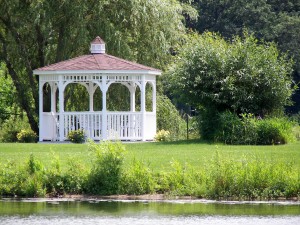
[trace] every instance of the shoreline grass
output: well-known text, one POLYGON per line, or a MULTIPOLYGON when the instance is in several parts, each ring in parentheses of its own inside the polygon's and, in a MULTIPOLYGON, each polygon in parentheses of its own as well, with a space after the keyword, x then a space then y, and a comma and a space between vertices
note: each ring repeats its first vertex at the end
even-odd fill
POLYGON ((124 144, 120 143, 104 142, 97 144, 93 142, 83 145, 66 144, 62 145, 47 145, 13 144, 1 149, 1 157, 0 172, 0 196, 19 196, 30 197, 59 196, 69 194, 104 195, 125 194, 132 195, 155 194, 163 194, 167 196, 189 196, 200 198, 223 200, 252 200, 289 199, 300 199, 300 186, 299 143, 287 146, 243 146, 211 145, 206 143, 189 141, 189 142, 124 144), (51 152, 47 151, 50 146, 51 152), (14 151, 10 149, 16 147, 14 151))

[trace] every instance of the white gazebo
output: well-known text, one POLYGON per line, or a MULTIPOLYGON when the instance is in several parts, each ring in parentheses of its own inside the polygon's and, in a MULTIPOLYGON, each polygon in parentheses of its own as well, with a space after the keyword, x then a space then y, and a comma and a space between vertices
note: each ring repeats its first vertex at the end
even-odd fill
POLYGON ((161 74, 161 71, 156 69, 122 59, 109 55, 105 53, 105 44, 99 36, 91 43, 90 54, 81 56, 40 68, 34 70, 34 74, 39 75, 39 141, 65 141, 69 132, 73 130, 83 129, 88 138, 95 140, 107 140, 111 139, 126 140, 153 140, 156 132, 156 76, 161 74), (65 111, 64 107, 65 103, 65 97, 64 93, 68 85, 73 83, 85 86, 89 96, 89 111, 65 111), (108 111, 107 106, 107 93, 110 87, 113 83, 122 84, 128 88, 130 95, 130 110, 126 111, 108 111), (44 98, 44 87, 47 83, 51 89, 51 109, 45 112, 43 100, 44 98), (99 86, 102 96, 102 110, 94 111, 94 93, 99 86), (146 111, 146 85, 150 85, 152 92, 152 107, 151 111, 146 111), (138 88, 140 92, 140 110, 136 112, 136 91, 138 88), (58 98, 56 94, 58 91, 58 98))

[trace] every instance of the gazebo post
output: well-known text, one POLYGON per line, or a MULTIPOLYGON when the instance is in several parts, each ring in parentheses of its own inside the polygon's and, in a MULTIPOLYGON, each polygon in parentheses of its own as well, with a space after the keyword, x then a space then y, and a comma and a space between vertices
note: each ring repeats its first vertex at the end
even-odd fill
POLYGON ((107 76, 104 75, 102 78, 102 84, 101 88, 102 92, 102 139, 105 140, 107 139, 107 117, 106 94, 108 89, 107 82, 107 76))
POLYGON ((152 110, 155 114, 156 112, 156 86, 155 81, 152 86, 152 110))
POLYGON ((145 141, 146 140, 145 136, 146 116, 146 97, 145 99, 146 86, 145 75, 142 75, 141 92, 141 108, 142 118, 142 122, 141 126, 142 126, 141 132, 142 136, 142 141, 145 141))
POLYGON ((55 82, 51 82, 50 86, 51 88, 51 112, 54 113, 56 112, 56 92, 57 88, 55 82))
POLYGON ((40 142, 43 141, 42 133, 44 128, 43 125, 43 88, 44 82, 41 82, 41 78, 40 76, 39 83, 39 140, 40 142))
POLYGON ((89 82, 88 86, 89 100, 89 111, 92 112, 94 111, 93 101, 95 100, 93 100, 94 96, 94 86, 92 82, 89 82))
POLYGON ((60 141, 64 141, 64 93, 63 80, 63 76, 61 75, 59 75, 58 90, 59 88, 59 139, 60 141))
POLYGON ((135 112, 135 98, 136 86, 134 83, 132 86, 131 85, 129 90, 130 92, 130 110, 131 112, 135 112))

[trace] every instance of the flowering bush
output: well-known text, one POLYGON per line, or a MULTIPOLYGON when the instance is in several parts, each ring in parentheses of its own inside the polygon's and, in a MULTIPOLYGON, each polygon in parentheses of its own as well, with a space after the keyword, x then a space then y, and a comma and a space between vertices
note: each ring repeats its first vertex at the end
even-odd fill
POLYGON ((33 143, 37 141, 37 137, 36 133, 31 130, 26 130, 22 129, 18 134, 17 132, 17 138, 18 142, 27 143, 33 143))
POLYGON ((85 135, 84 130, 80 129, 78 130, 70 131, 68 134, 68 139, 73 143, 83 143, 85 140, 85 135))
POLYGON ((170 137, 170 132, 166 130, 162 130, 158 131, 154 138, 156 142, 157 141, 158 142, 169 141, 170 137))

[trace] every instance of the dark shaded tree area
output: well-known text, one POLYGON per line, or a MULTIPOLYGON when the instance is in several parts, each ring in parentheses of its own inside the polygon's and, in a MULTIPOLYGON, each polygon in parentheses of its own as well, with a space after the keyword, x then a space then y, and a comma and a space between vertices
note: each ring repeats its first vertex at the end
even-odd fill
MULTIPOLYGON (((199 13, 199 17, 197 21, 191 21, 187 20, 186 26, 200 32, 209 31, 217 32, 227 39, 231 39, 233 35, 242 35, 244 29, 247 29, 249 33, 254 33, 257 38, 267 41, 273 41, 278 44, 278 48, 283 52, 288 53, 289 57, 293 58, 295 64, 293 76, 294 81, 296 84, 300 82, 300 0, 246 0, 196 0, 192 3, 199 13)), ((288 107, 286 111, 294 113, 300 111, 300 89, 293 95, 294 106, 288 107)))

